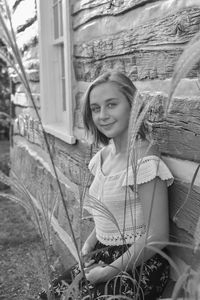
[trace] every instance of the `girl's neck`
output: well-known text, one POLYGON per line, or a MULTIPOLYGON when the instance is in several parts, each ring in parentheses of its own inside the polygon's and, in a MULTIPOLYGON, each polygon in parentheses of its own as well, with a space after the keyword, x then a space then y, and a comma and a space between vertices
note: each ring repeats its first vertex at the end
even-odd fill
POLYGON ((113 153, 116 154, 123 154, 127 153, 128 143, 128 136, 129 135, 122 137, 124 138, 119 137, 121 138, 114 138, 113 141, 113 153))
POLYGON ((114 141, 113 142, 112 148, 113 150, 113 154, 117 155, 122 154, 126 154, 127 152, 128 145, 127 144, 123 144, 117 143, 114 141))
MULTIPOLYGON (((126 155, 124 154, 128 155, 128 136, 127 139, 113 139, 112 146, 112 151, 114 155, 119 155, 121 154, 126 155)), ((135 149, 139 149, 144 146, 147 147, 147 140, 136 139, 135 144, 135 149)))

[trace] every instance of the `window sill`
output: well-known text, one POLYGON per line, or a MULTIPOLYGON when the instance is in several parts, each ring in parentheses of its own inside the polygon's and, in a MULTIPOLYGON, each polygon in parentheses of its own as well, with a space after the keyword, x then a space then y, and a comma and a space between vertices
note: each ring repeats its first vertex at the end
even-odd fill
POLYGON ((43 125, 43 126, 46 132, 53 135, 58 138, 69 144, 74 144, 76 143, 76 139, 75 136, 69 134, 67 131, 66 125, 65 125, 62 123, 51 123, 53 124, 49 124, 43 125))

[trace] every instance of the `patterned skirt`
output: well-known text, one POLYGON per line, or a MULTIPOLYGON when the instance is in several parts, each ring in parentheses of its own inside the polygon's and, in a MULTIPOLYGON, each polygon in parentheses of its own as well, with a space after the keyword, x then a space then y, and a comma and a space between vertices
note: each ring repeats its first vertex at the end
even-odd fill
MULTIPOLYGON (((94 285, 88 282, 86 282, 82 279, 79 284, 80 295, 76 299, 92 300, 101 299, 101 300, 108 299, 112 294, 117 296, 111 299, 120 300, 118 299, 153 300, 157 299, 161 296, 169 278, 169 269, 170 269, 168 261, 159 254, 155 254, 152 258, 143 263, 142 267, 138 267, 132 272, 123 272, 108 282, 98 283, 94 285)), ((127 251, 127 245, 117 246, 110 246, 108 247, 98 242, 97 243, 94 250, 97 250, 92 258, 97 263, 101 261, 106 264, 110 264, 124 253, 127 251)), ((76 265, 61 276, 54 282, 55 286, 54 288, 58 291, 59 287, 59 282, 67 282, 69 285, 80 272, 78 265, 76 265)), ((163 251, 166 252, 165 248, 163 251)))

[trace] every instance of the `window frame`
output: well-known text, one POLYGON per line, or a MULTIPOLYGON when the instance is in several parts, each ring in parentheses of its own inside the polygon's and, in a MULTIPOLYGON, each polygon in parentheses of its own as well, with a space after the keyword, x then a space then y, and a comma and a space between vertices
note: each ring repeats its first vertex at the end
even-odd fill
POLYGON ((41 110, 41 117, 44 128, 46 132, 51 134, 70 144, 74 144, 76 142, 76 138, 74 135, 74 110, 73 87, 74 75, 73 77, 72 56, 72 39, 71 34, 72 30, 71 23, 71 14, 70 16, 71 9, 70 0, 62 0, 62 5, 64 17, 63 18, 63 37, 60 42, 63 40, 64 50, 64 57, 65 65, 64 63, 65 75, 65 92, 66 100, 65 98, 66 111, 63 111, 63 104, 61 80, 58 79, 61 74, 61 67, 60 63, 61 59, 61 53, 59 43, 59 38, 55 43, 54 36, 53 1, 49 0, 37 0, 39 33, 39 48, 40 70, 40 88, 41 110), (59 101, 55 101, 55 99, 60 99, 59 101))

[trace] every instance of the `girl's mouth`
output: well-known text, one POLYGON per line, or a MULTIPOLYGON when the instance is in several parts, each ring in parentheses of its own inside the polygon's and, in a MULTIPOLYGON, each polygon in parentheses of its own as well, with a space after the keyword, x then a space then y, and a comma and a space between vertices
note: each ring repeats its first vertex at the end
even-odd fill
POLYGON ((100 126, 104 129, 110 129, 113 125, 115 123, 110 123, 108 124, 101 124, 100 126))

